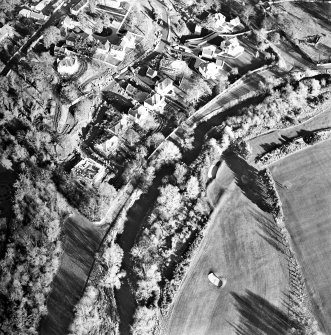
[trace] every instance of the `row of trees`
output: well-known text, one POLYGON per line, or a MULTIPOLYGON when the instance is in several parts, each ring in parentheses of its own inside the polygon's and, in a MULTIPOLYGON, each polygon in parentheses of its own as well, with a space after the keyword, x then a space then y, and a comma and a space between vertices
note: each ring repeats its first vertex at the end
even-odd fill
MULTIPOLYGON (((134 316, 134 323, 132 329, 133 334, 139 335, 150 334, 157 325, 158 304, 164 300, 162 289, 166 278, 166 274, 173 265, 180 261, 181 256, 189 246, 194 238, 204 225, 208 217, 210 210, 202 193, 203 186, 199 172, 207 160, 200 158, 189 166, 176 162, 173 176, 165 177, 159 189, 159 195, 156 200, 154 208, 147 221, 146 225, 143 229, 136 244, 131 251, 134 263, 134 271, 138 279, 135 285, 135 294, 138 306, 134 316)), ((170 163, 168 154, 166 164, 170 163)), ((169 147, 174 149, 173 142, 169 147)), ((173 159, 173 164, 177 161, 173 159)))
POLYGON ((111 233, 107 238, 100 253, 96 257, 96 263, 91 277, 94 277, 94 273, 97 273, 97 280, 93 281, 98 284, 90 284, 86 289, 82 298, 75 308, 75 313, 73 321, 70 327, 69 335, 88 335, 119 334, 119 326, 117 314, 115 313, 116 305, 113 292, 114 288, 119 289, 121 284, 120 279, 126 274, 120 271, 123 255, 123 251, 117 244, 112 241, 111 233))

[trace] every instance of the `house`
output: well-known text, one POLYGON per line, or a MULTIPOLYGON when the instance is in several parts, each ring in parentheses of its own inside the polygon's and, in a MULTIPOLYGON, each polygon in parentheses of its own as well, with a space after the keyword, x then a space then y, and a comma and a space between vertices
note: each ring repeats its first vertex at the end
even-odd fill
POLYGON ((119 135, 122 131, 122 130, 126 128, 132 123, 128 115, 122 115, 121 119, 114 124, 114 125, 109 128, 109 131, 116 135, 119 135))
POLYGON ((36 11, 38 12, 42 11, 45 7, 45 6, 49 4, 52 0, 42 0, 41 2, 34 6, 29 7, 31 8, 31 9, 36 11))
POLYGON ((155 94, 146 100, 145 99, 144 105, 147 109, 152 110, 156 110, 162 112, 166 105, 167 104, 164 97, 157 93, 155 94))
POLYGON ((230 20, 229 23, 231 26, 235 27, 241 24, 240 18, 238 17, 235 18, 230 20))
POLYGON ((168 77, 163 80, 157 83, 155 87, 155 91, 159 94, 162 95, 171 94, 173 93, 174 85, 173 80, 168 77))
POLYGON ((202 30, 202 26, 200 24, 196 24, 195 27, 195 29, 194 34, 197 35, 201 35, 202 30))
POLYGON ((97 3, 99 5, 106 6, 104 7, 116 8, 120 8, 121 2, 122 1, 110 0, 98 0, 97 3))
POLYGON ((99 46, 98 47, 95 52, 97 53, 95 54, 107 54, 110 50, 110 44, 108 40, 104 43, 100 42, 99 46))
POLYGON ((210 45, 206 46, 201 49, 202 53, 200 56, 200 57, 208 59, 213 59, 215 57, 215 53, 217 48, 215 45, 210 45))
POLYGON ((121 22, 116 20, 117 19, 113 19, 113 20, 110 24, 111 27, 117 30, 121 25, 121 22))
POLYGON ((80 0, 77 4, 70 8, 70 10, 71 14, 75 15, 79 14, 80 10, 81 11, 88 5, 89 1, 87 0, 80 0))
POLYGON ((149 111, 145 106, 141 105, 139 107, 134 109, 130 109, 128 113, 133 118, 135 122, 137 122, 141 121, 145 119, 149 116, 150 112, 149 111))
POLYGON ((136 39, 135 35, 130 32, 127 32, 123 37, 121 41, 120 46, 123 47, 124 51, 126 49, 135 49, 136 47, 136 39))
POLYGON ((111 45, 109 50, 109 54, 116 59, 120 61, 123 61, 125 57, 125 52, 122 46, 112 45, 111 45))
POLYGON ((67 56, 58 62, 57 69, 58 72, 63 75, 71 75, 77 72, 80 65, 77 56, 67 56))
POLYGON ((13 27, 8 24, 7 24, 0 28, 0 42, 1 42, 7 38, 11 38, 13 37, 15 32, 13 27))
POLYGON ((97 144, 95 147, 107 155, 107 156, 115 151, 118 147, 120 140, 118 136, 115 135, 100 144, 97 144))
POLYGON ((239 44, 239 40, 235 37, 225 40, 221 42, 221 47, 223 52, 232 57, 237 57, 243 53, 244 51, 244 47, 243 47, 239 44))
POLYGON ((219 28, 223 26, 223 25, 226 21, 226 17, 221 13, 215 13, 212 18, 214 22, 216 28, 219 28))
POLYGON ((49 17, 42 14, 43 13, 38 13, 25 9, 23 9, 19 11, 19 15, 29 18, 31 18, 37 20, 42 20, 44 21, 48 19, 49 17))
POLYGON ((224 62, 222 60, 218 60, 218 61, 214 63, 215 62, 205 63, 201 63, 199 67, 199 71, 205 79, 215 79, 221 74, 220 71, 223 67, 224 66, 224 62))
POLYGON ((156 77, 158 74, 159 73, 155 70, 149 67, 148 68, 146 72, 146 76, 152 78, 152 79, 156 77))

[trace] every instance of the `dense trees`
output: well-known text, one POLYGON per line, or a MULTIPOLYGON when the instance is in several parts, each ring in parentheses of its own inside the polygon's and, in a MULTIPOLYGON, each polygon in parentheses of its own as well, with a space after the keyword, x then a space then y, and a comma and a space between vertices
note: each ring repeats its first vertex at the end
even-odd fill
POLYGON ((50 172, 31 167, 26 173, 21 174, 15 185, 14 211, 15 215, 9 234, 9 241, 5 258, 0 261, 0 310, 0 329, 3 334, 37 334, 39 322, 42 316, 46 314, 46 298, 50 290, 50 285, 58 268, 62 250, 59 238, 61 230, 61 220, 68 211, 66 203, 58 194, 52 181, 50 172))

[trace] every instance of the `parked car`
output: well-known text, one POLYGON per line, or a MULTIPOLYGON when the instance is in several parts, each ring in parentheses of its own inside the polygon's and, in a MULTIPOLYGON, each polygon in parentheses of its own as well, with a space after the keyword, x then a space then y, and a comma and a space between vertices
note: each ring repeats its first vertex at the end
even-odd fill
POLYGON ((216 276, 213 272, 211 272, 208 274, 208 278, 211 283, 216 286, 220 288, 222 288, 226 285, 227 281, 225 277, 220 277, 216 276))

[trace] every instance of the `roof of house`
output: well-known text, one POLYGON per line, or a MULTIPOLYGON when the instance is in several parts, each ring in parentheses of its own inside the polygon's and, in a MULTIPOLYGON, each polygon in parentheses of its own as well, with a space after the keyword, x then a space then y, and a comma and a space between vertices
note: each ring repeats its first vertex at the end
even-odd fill
POLYGON ((73 11, 77 11, 81 9, 84 6, 88 4, 88 0, 83 0, 79 1, 76 5, 75 4, 72 8, 73 11))
POLYGON ((148 105, 153 106, 157 104, 163 100, 162 96, 159 94, 157 93, 155 94, 146 100, 145 101, 148 105))
POLYGON ((163 90, 173 85, 173 80, 171 78, 167 77, 161 81, 157 83, 157 88, 161 90, 163 90))
POLYGON ((148 68, 146 72, 146 75, 151 77, 155 77, 153 76, 157 75, 157 71, 149 67, 148 68))

